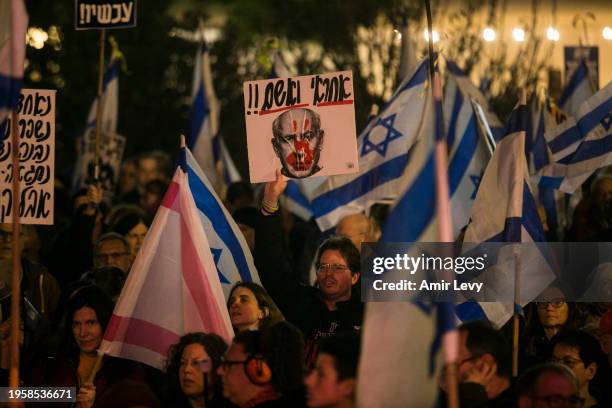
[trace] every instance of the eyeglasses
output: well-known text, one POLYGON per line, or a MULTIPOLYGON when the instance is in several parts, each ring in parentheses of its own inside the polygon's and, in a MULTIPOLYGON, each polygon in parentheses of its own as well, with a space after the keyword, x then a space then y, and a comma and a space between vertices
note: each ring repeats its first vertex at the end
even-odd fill
POLYGON ((566 304, 565 299, 561 298, 555 298, 557 299, 552 299, 549 301, 536 302, 538 309, 546 309, 549 305, 553 307, 554 308, 559 308, 566 304))
POLYGON ((318 263, 314 266, 316 266, 317 273, 322 273, 326 272, 339 273, 349 270, 349 269, 346 265, 338 264, 330 264, 326 263, 322 264, 318 263))
POLYGON ((578 364, 584 362, 580 359, 576 359, 569 357, 559 358, 551 357, 549 360, 550 362, 555 363, 562 364, 568 367, 572 368, 578 364))
POLYGON ((105 253, 99 254, 95 254, 95 259, 99 261, 103 261, 107 259, 112 260, 117 259, 122 256, 125 256, 131 254, 128 252, 113 252, 115 253, 111 253, 103 254, 105 253))
POLYGON ((243 364, 247 361, 245 360, 240 360, 242 361, 236 360, 229 360, 227 359, 223 356, 221 356, 220 363, 220 368, 221 366, 224 370, 228 368, 228 366, 240 364, 243 364))
POLYGON ((552 396, 538 397, 534 397, 533 399, 544 402, 547 407, 552 408, 563 408, 567 407, 576 408, 582 407, 585 401, 585 399, 575 395, 569 397, 565 397, 557 395, 552 396))

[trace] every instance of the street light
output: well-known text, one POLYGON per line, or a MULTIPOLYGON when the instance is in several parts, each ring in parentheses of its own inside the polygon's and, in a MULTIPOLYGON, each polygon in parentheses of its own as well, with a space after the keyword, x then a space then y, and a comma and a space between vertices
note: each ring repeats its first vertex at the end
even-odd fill
POLYGON ((547 38, 551 41, 557 42, 560 38, 560 34, 558 30, 555 28, 551 26, 549 26, 546 32, 547 38))
POLYGON ((483 30, 483 37, 485 41, 490 42, 495 41, 496 37, 496 33, 494 29, 489 27, 488 27, 483 30))
POLYGON ((612 40, 612 28, 611 28, 607 26, 603 28, 602 34, 604 39, 607 40, 612 40))
MULTIPOLYGON (((433 43, 437 43, 439 40, 439 35, 437 31, 435 30, 433 30, 433 36, 432 34, 433 43)), ((424 31, 424 37, 426 41, 429 41, 429 32, 426 28, 424 31)))
POLYGON ((525 32, 523 29, 519 28, 514 28, 512 32, 513 37, 515 41, 519 42, 523 42, 525 39, 525 32))

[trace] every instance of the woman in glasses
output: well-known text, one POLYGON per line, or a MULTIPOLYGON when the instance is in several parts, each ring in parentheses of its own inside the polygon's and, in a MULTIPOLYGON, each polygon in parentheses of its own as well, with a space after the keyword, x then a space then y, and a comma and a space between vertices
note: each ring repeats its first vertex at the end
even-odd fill
POLYGON ((223 398, 221 383, 216 371, 228 346, 222 338, 216 334, 196 333, 190 333, 181 337, 178 343, 170 347, 166 364, 167 384, 167 402, 164 406, 181 407, 232 407, 230 403, 223 398))
POLYGON ((566 302, 567 297, 562 289, 558 286, 552 285, 540 294, 537 301, 528 305, 527 312, 524 335, 522 344, 525 344, 523 367, 525 368, 534 364, 544 362, 551 351, 551 345, 550 340, 559 332, 569 329, 574 329, 579 327, 576 315, 575 304, 566 302))
POLYGON ((237 333, 247 330, 261 329, 269 327, 278 322, 285 320, 281 312, 267 292, 262 286, 251 282, 237 282, 231 290, 227 305, 232 325, 237 333))

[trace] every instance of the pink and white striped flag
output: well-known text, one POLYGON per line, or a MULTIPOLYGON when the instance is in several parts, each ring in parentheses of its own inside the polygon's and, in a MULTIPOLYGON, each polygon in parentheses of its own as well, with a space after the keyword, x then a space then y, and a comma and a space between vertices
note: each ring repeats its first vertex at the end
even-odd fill
POLYGON ((178 168, 135 261, 115 308, 100 348, 102 353, 138 361, 161 369, 169 346, 177 342, 180 336, 190 332, 205 332, 218 334, 229 342, 234 335, 216 267, 192 194, 189 189, 187 174, 178 168))

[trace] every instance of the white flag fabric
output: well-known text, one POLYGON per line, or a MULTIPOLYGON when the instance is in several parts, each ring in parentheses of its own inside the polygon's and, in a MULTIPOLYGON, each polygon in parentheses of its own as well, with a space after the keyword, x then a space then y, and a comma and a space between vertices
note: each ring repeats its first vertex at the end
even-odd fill
POLYGON ((572 75, 561 96, 559 103, 561 109, 573 116, 577 116, 582 103, 592 96, 596 90, 591 81, 588 72, 588 68, 584 59, 581 62, 572 75))
POLYGON ((423 126, 423 120, 425 107, 428 61, 425 59, 418 65, 413 73, 402 82, 380 114, 371 120, 358 138, 359 166, 360 171, 356 174, 332 176, 314 193, 312 204, 316 220, 321 230, 326 231, 334 227, 342 217, 362 211, 375 202, 387 198, 396 198, 398 194, 398 182, 403 173, 410 156, 410 150, 423 126))
POLYGON ((197 208, 200 222, 205 232, 218 269, 218 273, 224 292, 227 296, 233 285, 239 281, 261 283, 250 251, 242 233, 225 207, 189 149, 185 148, 181 154, 180 164, 189 176, 189 187, 197 208))
POLYGON ((612 81, 582 104, 576 118, 570 117, 564 122, 550 130, 551 140, 549 146, 558 159, 546 166, 538 173, 540 186, 554 188, 567 193, 573 193, 592 173, 598 169, 612 164, 612 81), (562 155, 557 154, 564 151, 562 155))
MULTIPOLYGON (((449 360, 455 359, 457 339, 454 324, 455 319, 451 305, 446 303, 426 304, 403 298, 395 302, 371 302, 367 304, 362 333, 362 345, 357 388, 357 407, 364 408, 431 407, 436 405, 438 390, 438 375, 444 363, 442 344, 445 348, 444 353, 449 360)), ((436 142, 435 129, 443 129, 442 118, 436 115, 430 90, 428 91, 420 131, 411 156, 400 182, 400 197, 387 218, 379 243, 424 241, 431 242, 439 241, 436 212, 436 187, 434 146, 436 142)), ((440 105, 436 112, 442 112, 440 105)))
POLYGON ((205 332, 218 334, 229 342, 234 335, 213 256, 188 183, 188 176, 182 169, 178 168, 128 276, 105 333, 100 349, 105 354, 138 361, 162 369, 168 348, 184 334, 192 332, 205 332))
MULTIPOLYGON (((471 220, 464 237, 464 250, 469 250, 471 246, 484 242, 506 242, 510 243, 533 242, 544 242, 545 238, 535 201, 529 187, 527 162, 524 152, 524 147, 527 124, 529 119, 529 106, 522 104, 512 112, 505 135, 498 143, 495 151, 486 169, 472 209, 471 220)), ((522 260, 521 277, 521 306, 532 300, 553 280, 555 276, 547 260, 537 251, 528 251, 531 257, 522 260)), ((475 318, 487 318, 501 327, 514 313, 515 307, 512 303, 488 302, 477 303, 469 301, 457 306, 457 312, 461 320, 471 320, 475 318)), ((484 271, 485 276, 478 277, 480 282, 487 282, 485 289, 514 293, 514 280, 498 274, 495 267, 484 271)))

